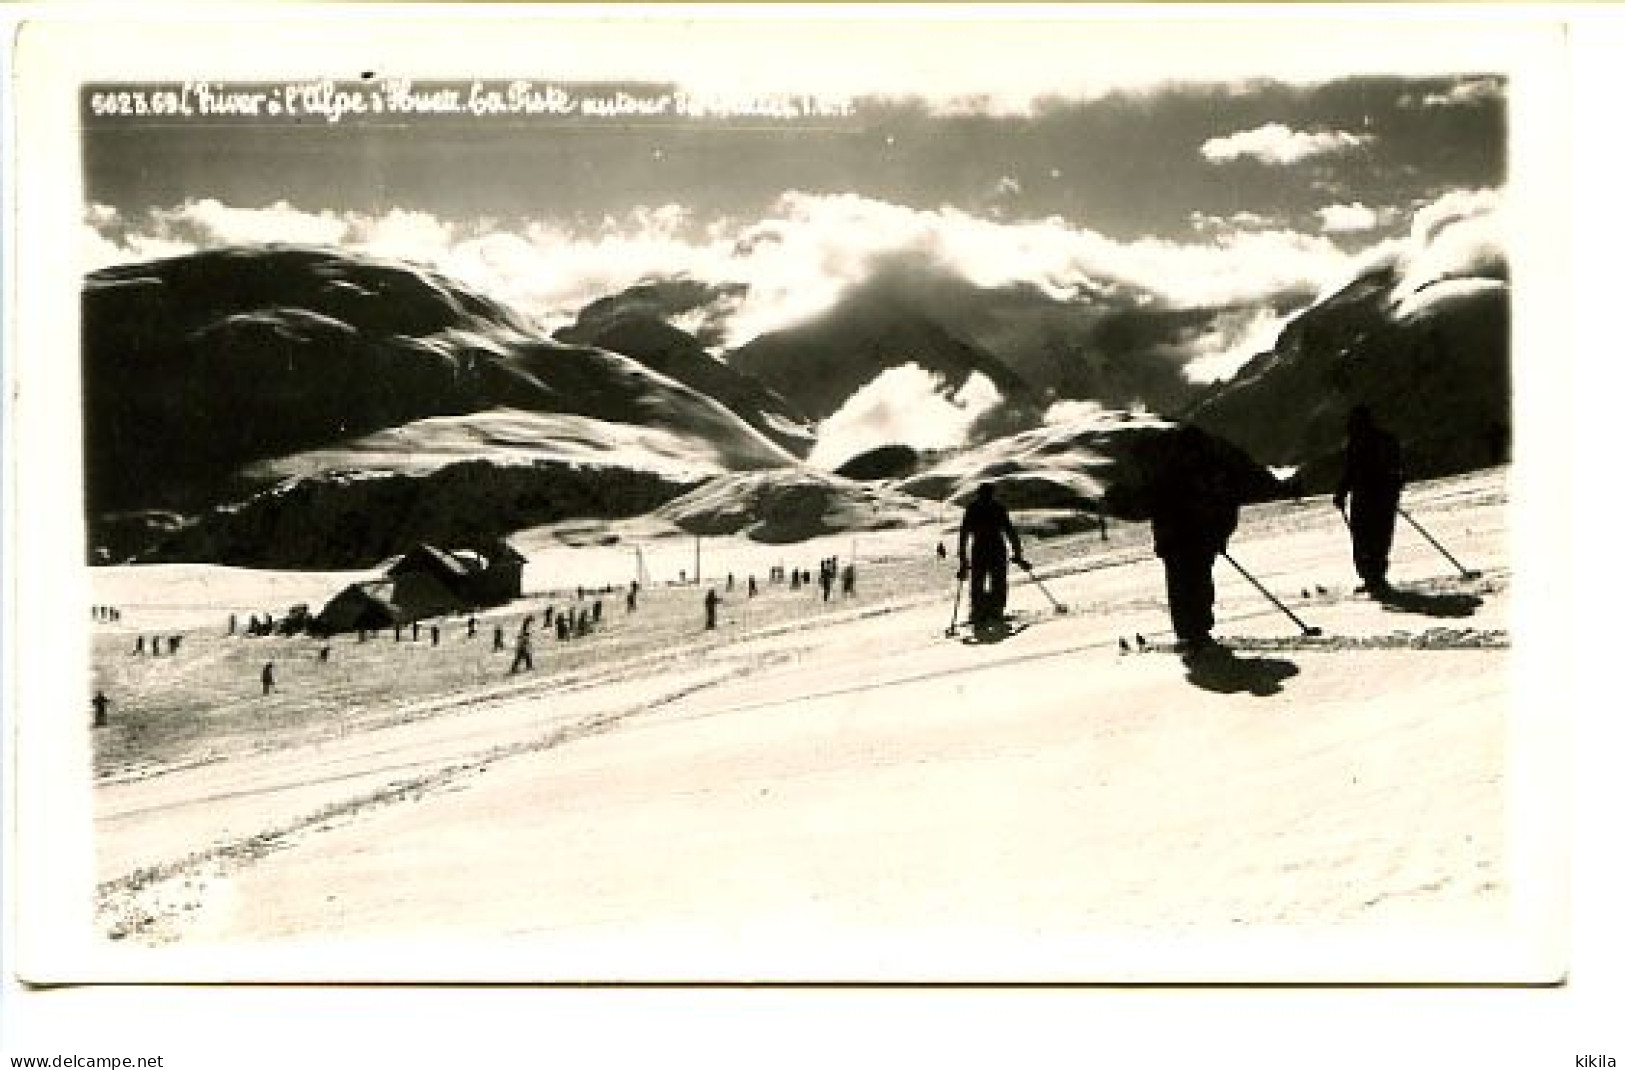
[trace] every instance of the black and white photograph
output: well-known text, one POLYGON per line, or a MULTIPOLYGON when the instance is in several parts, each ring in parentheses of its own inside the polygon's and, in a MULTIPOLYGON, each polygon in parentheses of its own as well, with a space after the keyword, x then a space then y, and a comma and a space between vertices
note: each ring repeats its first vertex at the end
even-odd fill
POLYGON ((18 644, 17 827, 25 973, 37 981, 685 983, 1556 983, 1564 977, 1563 839, 1548 834, 1570 786, 1552 771, 1552 723, 1521 670, 1551 640, 1529 558, 1546 423, 1527 384, 1528 340, 1552 312, 1542 202, 1561 130, 1541 120, 1561 56, 1558 26, 1428 19, 996 16, 924 7, 913 13, 740 12, 235 25, 95 26, 19 38, 19 137, 42 144, 17 181, 39 270, 18 281, 16 570, 7 631, 18 644))

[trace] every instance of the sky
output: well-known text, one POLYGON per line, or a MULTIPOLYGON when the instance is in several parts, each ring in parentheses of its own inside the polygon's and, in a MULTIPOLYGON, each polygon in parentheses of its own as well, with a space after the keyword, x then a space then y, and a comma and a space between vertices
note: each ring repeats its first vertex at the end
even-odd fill
MULTIPOLYGON (((843 98, 849 114, 825 118, 626 118, 391 115, 376 122, 310 116, 261 120, 168 122, 91 116, 85 136, 86 197, 130 219, 206 197, 245 209, 285 202, 304 211, 380 215, 399 208, 465 226, 483 220, 511 230, 532 222, 579 228, 644 209, 680 204, 698 229, 722 219, 761 216, 785 191, 854 195, 923 210, 949 205, 989 219, 1015 222, 1055 216, 1121 241, 1145 236, 1185 241, 1236 218, 1349 240, 1354 233, 1395 230, 1413 205, 1455 187, 1497 185, 1505 172, 1503 86, 1497 78, 1466 76, 1447 80, 1351 79, 1311 87, 1266 83, 1170 87, 1085 99, 1041 99, 1020 115, 961 105, 950 113, 927 98, 843 98)), ((481 83, 505 92, 512 80, 481 83)), ((657 100, 653 86, 636 95, 657 100)), ((467 98, 467 82, 450 87, 467 98)))
MULTIPOLYGON (((722 323, 728 347, 818 314, 885 265, 912 263, 987 287, 1030 286, 1061 300, 1092 299, 1161 308, 1226 309, 1211 331, 1190 341, 1186 375, 1199 383, 1225 377, 1269 344, 1292 313, 1373 262, 1403 259, 1409 273, 1495 258, 1508 159, 1508 76, 1462 66, 1431 38, 1438 74, 1412 54, 1401 73, 1338 73, 1335 39, 1302 48, 1249 36, 1251 53, 1225 68, 1195 32, 1155 38, 1177 56, 1202 58, 1182 66, 1144 48, 1116 58, 1103 46, 1074 66, 1045 35, 1021 37, 986 69, 855 44, 849 63, 869 76, 808 81, 804 56, 775 81, 772 54, 736 52, 735 85, 701 54, 671 77, 662 62, 626 62, 619 77, 527 74, 406 79, 364 71, 346 80, 87 83, 81 96, 84 269, 224 245, 275 241, 332 245, 422 263, 517 307, 549 330, 569 324, 584 304, 650 278, 678 275, 750 286, 722 323), (121 88, 163 116, 117 114, 121 88)), ((893 375, 857 401, 872 414, 981 404, 912 373, 893 375)))

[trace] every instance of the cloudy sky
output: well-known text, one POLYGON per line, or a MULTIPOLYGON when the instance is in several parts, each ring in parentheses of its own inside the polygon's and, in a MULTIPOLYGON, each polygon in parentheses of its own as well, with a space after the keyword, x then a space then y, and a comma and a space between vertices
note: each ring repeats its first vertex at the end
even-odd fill
MULTIPOLYGON (((725 327, 731 345, 821 311, 880 264, 907 256, 989 287, 1026 283, 1060 298, 1103 293, 1160 307, 1234 309, 1190 350, 1189 377, 1220 378, 1271 341, 1287 315, 1376 257, 1475 257, 1484 228, 1437 238, 1462 219, 1495 216, 1507 172, 1507 79, 1503 74, 1409 59, 1403 74, 1338 73, 1320 39, 1321 78, 1293 69, 1291 43, 1253 50, 1257 70, 1294 71, 1287 80, 1183 70, 1142 49, 1132 75, 1082 81, 1033 36, 1034 69, 1023 69, 1019 47, 1005 50, 1005 84, 970 66, 963 80, 945 63, 919 78, 872 79, 851 93, 774 84, 771 57, 755 54, 748 91, 717 78, 647 78, 634 63, 619 80, 545 75, 464 77, 404 84, 372 73, 333 85, 361 109, 334 119, 332 97, 307 92, 310 82, 208 83, 210 97, 180 83, 145 83, 137 91, 181 93, 194 113, 182 118, 99 114, 110 83, 89 83, 81 100, 84 215, 81 258, 86 268, 228 244, 271 241, 327 243, 422 262, 525 310, 550 329, 568 323, 581 305, 648 277, 678 274, 751 286, 725 327), (231 90, 261 94, 258 116, 200 114, 231 90), (654 113, 588 116, 584 104, 619 92, 654 113), (549 110, 547 86, 570 94, 568 111, 549 110), (475 83, 501 105, 474 115, 475 83)), ((1175 54, 1212 56, 1194 31, 1167 40, 1175 54)))

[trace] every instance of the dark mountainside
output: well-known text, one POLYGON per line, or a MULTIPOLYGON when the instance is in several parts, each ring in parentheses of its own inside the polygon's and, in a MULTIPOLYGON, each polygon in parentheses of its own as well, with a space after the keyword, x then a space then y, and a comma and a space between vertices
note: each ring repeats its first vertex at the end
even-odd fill
POLYGON ((699 321, 690 334, 704 349, 715 350, 724 347, 726 319, 749 289, 744 283, 709 283, 687 277, 655 277, 590 303, 577 312, 576 329, 597 330, 626 319, 654 319, 666 323, 678 317, 699 321))
POLYGON ((888 369, 912 363, 943 378, 950 392, 959 390, 974 373, 986 376, 1010 405, 1031 412, 1042 403, 1040 393, 992 354, 952 334, 929 312, 898 298, 886 288, 859 287, 828 311, 806 323, 761 335, 727 355, 728 363, 771 388, 820 421, 836 412, 854 393, 888 369))
POLYGON ((565 465, 501 465, 482 460, 455 461, 422 475, 403 473, 332 473, 324 478, 289 480, 242 503, 219 507, 170 537, 144 559, 155 561, 240 563, 272 568, 364 568, 421 542, 465 546, 501 538, 517 530, 579 517, 623 518, 643 515, 696 485, 632 469, 588 469, 565 465))
MULTIPOLYGON (((1036 426, 1047 403, 1059 399, 1089 399, 1110 407, 1144 407, 1163 412, 1180 412, 1202 393, 1181 372, 1197 340, 1219 328, 1226 318, 1250 318, 1260 306, 1171 307, 1145 291, 1121 283, 1080 284, 1061 297, 1026 283, 983 287, 914 254, 885 258, 833 308, 809 321, 750 340, 725 358, 739 371, 764 381, 809 414, 822 419, 883 370, 911 362, 943 376, 950 392, 959 388, 970 373, 980 370, 1007 396, 1005 411, 992 415, 979 440, 1036 426)), ((713 339, 748 287, 706 287, 689 279, 670 279, 642 284, 589 305, 561 338, 610 347, 603 332, 630 322, 669 324, 675 314, 702 319, 713 339)), ((646 338, 618 338, 637 357, 673 344, 646 325, 646 338)), ((1309 305, 1312 292, 1281 294, 1271 307, 1279 316, 1309 305)))
POLYGON ((923 501, 960 501, 979 481, 996 480, 1016 508, 1099 511, 1133 518, 1171 422, 1112 410, 1126 398, 1164 397, 1153 412, 1187 416, 1225 442, 1216 445, 1256 500, 1283 490, 1261 465, 1300 466, 1300 486, 1324 490, 1335 477, 1347 408, 1365 400, 1400 438, 1417 478, 1501 463, 1511 437, 1505 270, 1437 281, 1408 293, 1394 269, 1374 270, 1301 314, 1231 381, 1199 392, 1178 373, 1190 342, 1231 309, 1169 310, 1102 288, 1062 302, 1031 289, 986 290, 936 274, 890 272, 813 321, 755 339, 722 363, 667 317, 705 324, 701 336, 720 338, 725 309, 742 291, 679 279, 648 283, 585 307, 556 341, 514 312, 421 268, 326 250, 276 247, 222 250, 92 273, 83 293, 87 507, 93 560, 195 561, 310 568, 367 566, 420 540, 489 537, 572 518, 617 519, 666 510, 681 527, 775 540, 936 515, 923 501), (803 414, 825 418, 886 369, 913 362, 941 376, 948 391, 984 374, 1007 399, 972 430, 969 447, 924 455, 902 443, 866 451, 829 476, 796 465, 814 439, 803 414), (1062 426, 1041 424, 1049 403, 1076 394, 1106 407, 1062 426))
MULTIPOLYGON (((860 289, 875 304, 887 303, 926 315, 946 332, 989 355, 1025 383, 1040 400, 1089 399, 1108 407, 1129 408, 1139 404, 1159 412, 1177 412, 1191 402, 1199 391, 1181 372, 1196 339, 1212 330, 1223 317, 1254 312, 1256 306, 1176 308, 1129 284, 1102 281, 1078 285, 1061 297, 1024 283, 995 287, 980 286, 944 268, 900 256, 884 263, 860 289)), ((1313 293, 1280 296, 1274 310, 1280 315, 1311 303, 1313 293)))
POLYGON ((752 377, 711 356, 696 337, 668 323, 664 317, 673 306, 685 312, 684 302, 629 299, 637 290, 592 304, 582 311, 575 325, 554 332, 554 337, 564 343, 592 346, 620 353, 719 402, 780 447, 803 459, 814 446, 816 436, 807 419, 790 402, 752 377))
POLYGON ((859 481, 872 481, 890 479, 900 479, 915 474, 922 462, 922 453, 909 445, 895 444, 877 447, 863 452, 849 459, 834 470, 836 475, 859 481))
POLYGON ((657 509, 657 515, 688 533, 709 536, 739 534, 761 543, 788 544, 831 533, 883 530, 930 523, 935 514, 926 503, 910 495, 808 468, 720 476, 657 509))
MULTIPOLYGON (((166 531, 201 513, 205 528, 223 523, 218 506, 241 502, 267 487, 245 471, 255 462, 336 445, 413 421, 507 407, 665 429, 738 470, 793 464, 793 459, 714 400, 617 353, 551 341, 513 312, 423 269, 327 250, 277 247, 221 250, 95 272, 87 277, 82 301, 87 513, 92 547, 104 546, 115 559, 141 553, 181 560, 202 545, 211 559, 251 565, 282 557, 284 550, 235 536, 196 534, 161 547, 166 531)), ((333 535, 333 526, 358 510, 337 507, 303 516, 317 542, 331 534, 335 545, 367 541, 333 535)), ((363 493, 357 480, 339 480, 334 494, 310 495, 309 501, 363 493)), ((408 546, 421 533, 402 529, 382 541, 408 546)), ((353 564, 351 555, 337 551, 319 565, 353 564)), ((283 494, 284 510, 308 499, 283 494)))
POLYGON ((1338 477, 1347 411, 1358 402, 1370 404, 1379 422, 1401 440, 1412 478, 1461 472, 1506 462, 1510 443, 1511 378, 1508 326, 1510 291, 1502 278, 1440 279, 1401 299, 1394 271, 1383 269, 1366 274, 1289 323, 1272 351, 1261 354, 1190 410, 1190 420, 1242 447, 1263 464, 1300 466, 1299 480, 1306 491, 1330 490, 1338 477))
MULTIPOLYGON (((1158 473, 1176 424, 1158 418, 1107 414, 1086 423, 1045 427, 1013 435, 951 457, 898 484, 897 489, 921 497, 964 505, 981 483, 997 482, 1000 500, 1013 509, 1059 509, 1099 511, 1128 519, 1143 519, 1148 515, 1147 490, 1158 473)), ((1265 469, 1232 444, 1208 434, 1206 447, 1247 501, 1258 502, 1281 496, 1286 489, 1265 469)))

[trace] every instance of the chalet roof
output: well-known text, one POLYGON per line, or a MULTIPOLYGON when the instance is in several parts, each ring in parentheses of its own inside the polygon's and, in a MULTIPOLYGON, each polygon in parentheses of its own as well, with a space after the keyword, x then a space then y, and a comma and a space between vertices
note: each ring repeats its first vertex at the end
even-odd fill
POLYGON ((416 545, 386 569, 386 575, 395 576, 410 572, 428 571, 456 580, 476 575, 497 564, 525 563, 528 559, 506 541, 499 540, 480 544, 477 549, 461 548, 449 550, 424 542, 416 545))
POLYGON ((446 551, 429 544, 418 544, 402 556, 400 560, 386 570, 386 575, 396 577, 407 573, 424 572, 446 576, 455 579, 465 578, 471 574, 470 566, 446 551))

